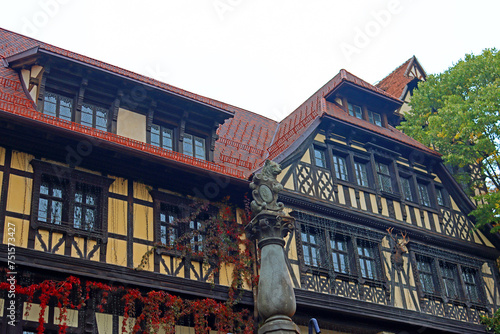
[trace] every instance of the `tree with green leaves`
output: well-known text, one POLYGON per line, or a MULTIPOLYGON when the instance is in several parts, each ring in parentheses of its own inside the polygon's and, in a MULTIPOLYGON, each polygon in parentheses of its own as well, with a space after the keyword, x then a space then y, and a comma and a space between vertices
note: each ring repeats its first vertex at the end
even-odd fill
POLYGON ((496 232, 500 230, 500 80, 500 53, 495 49, 486 49, 479 55, 470 54, 441 74, 429 76, 425 82, 420 83, 410 102, 411 110, 405 116, 405 121, 398 127, 405 133, 443 154, 444 163, 452 169, 457 180, 462 186, 467 185, 470 195, 475 194, 477 209, 472 212, 478 228, 490 223, 494 226, 491 232, 496 232), (474 191, 478 189, 483 189, 481 195, 474 191))

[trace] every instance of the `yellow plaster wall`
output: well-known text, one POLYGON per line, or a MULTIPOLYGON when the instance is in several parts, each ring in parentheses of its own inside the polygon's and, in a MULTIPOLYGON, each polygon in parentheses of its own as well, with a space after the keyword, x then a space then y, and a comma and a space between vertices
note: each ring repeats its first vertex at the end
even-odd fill
POLYGON ((355 190, 353 188, 349 188, 349 192, 351 204, 352 207, 357 208, 357 202, 355 194, 355 190))
POLYGON ((373 213, 378 213, 378 207, 376 199, 376 196, 374 194, 370 194, 370 198, 372 210, 373 213))
POLYGON ((360 206, 362 210, 367 211, 366 200, 365 193, 363 191, 359 191, 360 201, 360 206))
MULTIPOLYGON (((58 243, 60 239, 64 237, 63 234, 59 233, 52 232, 52 245, 50 245, 51 248, 55 248, 53 247, 58 243)), ((62 244, 58 246, 57 250, 54 251, 54 254, 64 255, 65 251, 65 242, 64 240, 62 244)))
POLYGON ((5 159, 6 149, 4 147, 0 147, 0 165, 5 165, 5 159))
POLYGON ((127 248, 126 241, 112 238, 108 238, 107 253, 106 259, 107 263, 123 266, 127 266, 127 248))
MULTIPOLYGON (((85 238, 75 237, 74 240, 82 254, 87 258, 89 253, 93 250, 97 243, 95 240, 88 239, 88 240, 85 238), (85 253, 85 244, 87 247, 87 253, 85 253)), ((75 245, 72 245, 72 249, 71 254, 74 257, 80 257, 78 254, 77 250, 75 245)), ((99 261, 99 251, 96 251, 90 260, 99 261)))
POLYGON ((338 185, 338 201, 340 204, 344 204, 346 203, 344 193, 343 187, 342 185, 338 185))
MULTIPOLYGON (((175 272, 176 268, 178 268, 182 261, 183 260, 177 257, 173 257, 165 255, 162 255, 162 258, 168 268, 172 273, 175 272), (171 261, 171 259, 173 263, 173 267, 170 266, 171 261)), ((179 269, 178 277, 183 277, 185 276, 184 267, 183 267, 179 269)), ((160 264, 160 273, 164 274, 168 274, 167 273, 164 268, 163 264, 160 264)))
POLYGON ((34 156, 23 152, 13 151, 12 150, 11 167, 11 168, 20 170, 28 172, 33 172, 33 168, 29 162, 33 159, 34 159, 34 156))
POLYGON ((288 166, 284 169, 283 169, 281 173, 276 177, 277 181, 281 183, 283 179, 287 173, 291 166, 290 164, 289 166, 288 166))
POLYGON ((119 108, 117 122, 117 134, 123 136, 140 141, 146 142, 146 116, 138 113, 127 110, 128 109, 119 108))
MULTIPOLYGON (((44 243, 47 248, 50 246, 48 242, 49 240, 49 231, 39 229, 38 232, 40 235, 41 236, 40 239, 42 239, 44 243)), ((34 249, 40 251, 44 251, 38 237, 36 237, 35 240, 35 244, 34 249)))
POLYGON ((403 219, 401 205, 399 202, 395 201, 393 201, 394 208, 396 219, 400 221, 403 221, 403 219))
MULTIPOLYGON (((99 334, 113 334, 113 315, 109 314, 99 313, 95 313, 96 318, 96 322, 98 331, 99 334)), ((119 324, 119 327, 121 327, 121 324, 119 324)))
POLYGON ((126 331, 123 331, 123 324, 124 318, 123 316, 119 316, 118 324, 119 330, 119 334, 131 333, 132 331, 132 329, 135 324, 135 319, 131 318, 128 318, 125 324, 125 327, 126 331))
POLYGON ((108 232, 122 235, 126 235, 127 231, 127 203, 128 202, 116 199, 110 198, 108 200, 108 232))
POLYGON ((385 216, 389 216, 387 201, 383 196, 381 199, 382 208, 382 212, 381 214, 385 216))
POLYGON ((421 222, 420 210, 418 208, 414 208, 415 217, 417 226, 422 227, 423 227, 422 220, 421 222))
POLYGON ((324 143, 326 139, 325 135, 318 133, 315 137, 315 139, 314 140, 319 142, 324 143))
POLYGON ((112 178, 116 180, 111 184, 109 191, 113 193, 125 196, 129 195, 128 194, 128 183, 127 179, 116 177, 110 176, 108 177, 112 178))
POLYGON ((146 240, 153 241, 153 228, 154 224, 153 219, 153 208, 144 206, 139 204, 134 204, 133 207, 134 215, 133 213, 134 220, 133 218, 134 230, 134 238, 137 238, 146 240))
MULTIPOLYGON (((67 326, 72 327, 78 327, 78 312, 77 310, 67 309, 66 314, 66 320, 64 321, 63 319, 62 323, 66 323, 67 326)), ((61 309, 57 307, 54 310, 54 324, 56 325, 60 325, 61 323, 59 319, 61 313, 61 309)))
POLYGON ((3 243, 6 244, 12 244, 16 246, 21 247, 27 248, 29 228, 29 220, 23 220, 16 218, 9 217, 7 216, 5 220, 4 234, 3 243), (13 231, 8 229, 10 228, 15 227, 15 232, 13 236, 8 234, 13 231), (13 237, 14 240, 8 240, 13 237))
POLYGON ((439 222, 439 218, 437 214, 433 214, 434 224, 436 228, 436 230, 438 233, 442 233, 441 227, 439 222))
POLYGON ((220 285, 229 286, 231 285, 233 269, 234 269, 234 265, 230 263, 223 263, 220 268, 220 272, 219 279, 220 285))
POLYGON ((31 202, 32 186, 33 180, 29 178, 11 174, 10 176, 7 200, 7 211, 10 211, 23 214, 29 215, 30 213, 31 202))
POLYGON ((153 247, 142 244, 134 243, 133 248, 133 264, 134 268, 137 268, 141 270, 153 271, 154 268, 153 255, 154 254, 148 253, 153 247), (143 259, 145 260, 141 265, 143 259))
POLYGON ((308 149, 307 149, 301 160, 301 161, 306 163, 311 164, 310 150, 308 149))
MULTIPOLYGON (((26 314, 28 303, 24 302, 23 307, 23 320, 38 322, 41 308, 42 307, 38 304, 31 304, 31 307, 27 315, 27 312, 26 314)), ((49 311, 48 313, 48 307, 47 305, 44 309, 44 313, 43 317, 44 323, 47 323, 49 311)))
POLYGON ((5 300, 1 298, 0 299, 0 317, 3 317, 4 313, 4 304, 5 300))
POLYGON ((140 199, 146 201, 151 202, 153 201, 149 191, 151 187, 144 184, 143 183, 133 182, 133 194, 134 198, 140 199))

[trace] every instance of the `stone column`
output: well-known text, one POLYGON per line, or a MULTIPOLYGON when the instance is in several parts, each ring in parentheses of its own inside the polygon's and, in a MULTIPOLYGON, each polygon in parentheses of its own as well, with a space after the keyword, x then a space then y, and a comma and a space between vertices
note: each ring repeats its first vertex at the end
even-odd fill
POLYGON ((283 189, 282 185, 276 180, 276 176, 281 172, 279 165, 268 160, 263 169, 262 173, 255 175, 250 186, 253 190, 252 194, 254 199, 251 204, 254 217, 246 227, 249 237, 258 241, 258 245, 261 251, 261 266, 258 287, 257 306, 260 316, 265 321, 257 333, 261 334, 270 333, 276 334, 293 333, 300 334, 298 327, 291 319, 296 310, 296 302, 292 284, 286 264, 284 248, 285 243, 284 239, 294 227, 294 218, 284 213, 282 203, 277 202, 278 192, 283 189))

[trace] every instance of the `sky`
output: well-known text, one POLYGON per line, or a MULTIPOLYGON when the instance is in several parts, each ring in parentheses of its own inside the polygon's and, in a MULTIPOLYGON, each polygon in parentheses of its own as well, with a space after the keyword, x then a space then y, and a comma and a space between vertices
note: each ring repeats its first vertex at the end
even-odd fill
POLYGON ((500 29, 498 25, 499 0, 464 1, 460 0, 245 0, 160 0, 130 1, 84 0, 0 0, 0 27, 148 76, 189 91, 246 109, 279 121, 295 109, 343 68, 374 85, 415 54, 427 74, 440 74, 469 53, 480 54, 484 48, 500 48, 500 29))

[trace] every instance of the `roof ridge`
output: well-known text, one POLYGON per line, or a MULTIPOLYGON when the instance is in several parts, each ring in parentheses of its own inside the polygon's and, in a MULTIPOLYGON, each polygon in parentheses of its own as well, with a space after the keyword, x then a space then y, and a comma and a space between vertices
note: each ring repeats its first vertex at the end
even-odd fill
MULTIPOLYGON (((408 63, 415 57, 414 55, 405 61, 400 65, 392 71, 386 76, 375 84, 376 88, 377 87, 382 84, 383 81, 390 77, 402 67, 407 63, 408 63)), ((405 72, 405 77, 406 75, 406 70, 405 72)))

